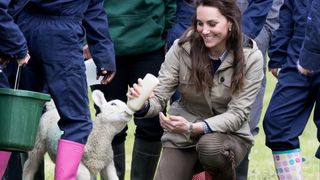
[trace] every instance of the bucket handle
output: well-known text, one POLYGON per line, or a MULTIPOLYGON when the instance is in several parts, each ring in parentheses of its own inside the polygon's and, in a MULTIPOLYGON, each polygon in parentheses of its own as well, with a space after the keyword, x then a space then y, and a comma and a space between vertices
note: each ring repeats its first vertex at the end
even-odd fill
POLYGON ((18 89, 20 80, 21 69, 23 65, 22 64, 18 64, 18 66, 15 79, 14 89, 18 89))

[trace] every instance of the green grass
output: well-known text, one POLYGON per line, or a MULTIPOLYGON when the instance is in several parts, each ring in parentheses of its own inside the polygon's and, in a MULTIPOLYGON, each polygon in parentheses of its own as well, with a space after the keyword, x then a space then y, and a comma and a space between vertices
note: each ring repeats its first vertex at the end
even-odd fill
MULTIPOLYGON (((252 149, 250 156, 249 172, 248 176, 248 180, 273 180, 277 179, 275 174, 273 161, 272 157, 271 150, 265 146, 265 136, 260 122, 259 126, 260 128, 260 133, 256 137, 255 145, 252 149)), ((314 157, 314 155, 319 145, 319 143, 316 138, 316 127, 311 117, 300 139, 302 152, 302 155, 305 160, 303 163, 304 179, 307 180, 320 180, 320 160, 314 157)), ((130 179, 131 162, 131 157, 133 144, 134 134, 134 124, 132 120, 129 124, 129 128, 128 133, 126 144, 126 175, 125 179, 128 180, 130 179)), ((270 100, 274 87, 276 83, 276 79, 269 74, 271 73, 267 73, 267 87, 264 99, 264 106, 262 116, 263 117, 266 108, 270 100)), ((53 175, 54 167, 47 156, 46 159, 46 179, 49 180, 53 179, 53 175)))

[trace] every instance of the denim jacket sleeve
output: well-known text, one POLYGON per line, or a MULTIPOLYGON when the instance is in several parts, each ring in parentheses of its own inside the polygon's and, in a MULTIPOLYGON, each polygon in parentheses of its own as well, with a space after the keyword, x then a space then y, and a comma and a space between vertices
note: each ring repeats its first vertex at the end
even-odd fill
POLYGON ((320 45, 319 47, 320 39, 320 2, 318 1, 313 1, 309 3, 308 11, 309 13, 307 20, 307 24, 305 37, 301 51, 299 59, 299 64, 303 67, 307 69, 311 70, 315 72, 319 72, 320 68, 320 45))
POLYGON ((14 23, 13 17, 8 13, 8 9, 10 1, 11 0, 1 0, 0 3, 0 52, 0 56, 11 59, 19 59, 24 57, 27 53, 27 44, 25 38, 23 34, 20 30, 18 26, 14 23))
POLYGON ((84 16, 83 24, 87 34, 86 35, 88 45, 94 61, 98 69, 103 68, 108 71, 116 71, 115 58, 115 54, 112 40, 109 33, 108 26, 107 16, 103 8, 103 0, 92 0, 90 3, 88 8, 84 16))

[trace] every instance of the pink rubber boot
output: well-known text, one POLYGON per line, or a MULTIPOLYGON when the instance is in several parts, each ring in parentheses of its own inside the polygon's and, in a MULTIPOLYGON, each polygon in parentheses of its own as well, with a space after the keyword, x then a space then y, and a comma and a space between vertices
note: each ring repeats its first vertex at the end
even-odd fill
POLYGON ((67 140, 61 139, 60 139, 58 143, 58 147, 56 160, 55 171, 55 180, 76 180, 77 171, 83 154, 84 149, 84 145, 83 144, 67 140))
POLYGON ((2 179, 4 173, 7 167, 7 165, 11 155, 11 152, 4 151, 0 151, 0 179, 2 179))

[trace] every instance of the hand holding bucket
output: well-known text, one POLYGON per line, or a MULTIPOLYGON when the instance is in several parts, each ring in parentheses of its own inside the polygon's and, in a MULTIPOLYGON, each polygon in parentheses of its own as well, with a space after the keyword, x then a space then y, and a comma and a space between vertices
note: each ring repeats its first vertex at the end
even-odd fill
POLYGON ((50 95, 42 93, 35 92, 22 90, 17 89, 19 84, 21 69, 24 63, 20 63, 18 67, 15 85, 15 89, 4 88, 0 88, 0 149, 8 151, 28 151, 32 149, 34 145, 38 127, 39 122, 43 109, 45 102, 51 100, 50 95))

